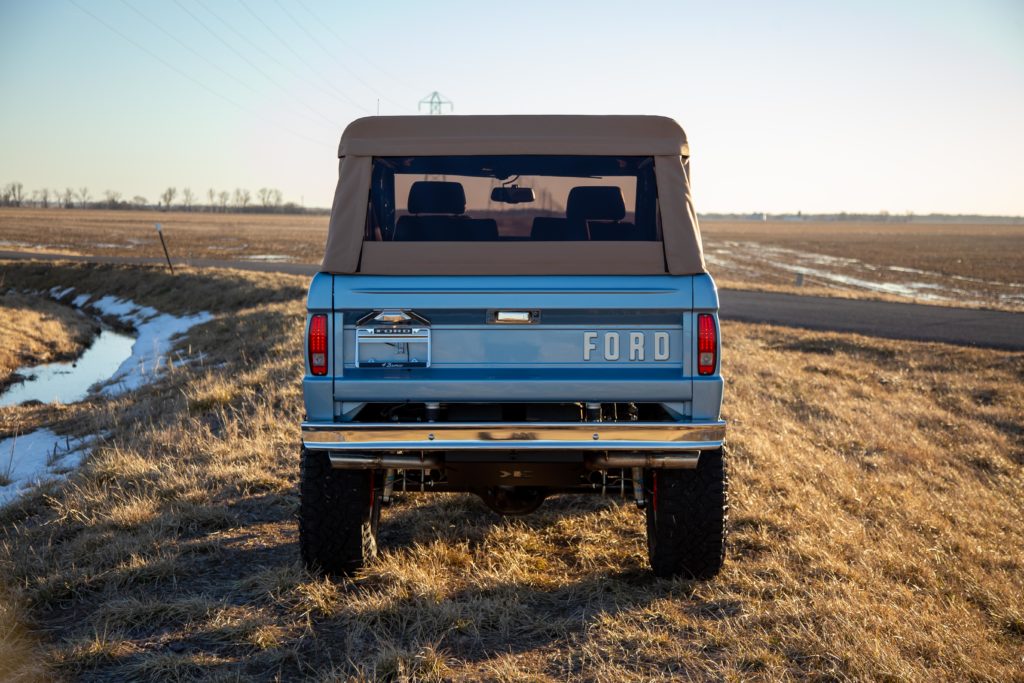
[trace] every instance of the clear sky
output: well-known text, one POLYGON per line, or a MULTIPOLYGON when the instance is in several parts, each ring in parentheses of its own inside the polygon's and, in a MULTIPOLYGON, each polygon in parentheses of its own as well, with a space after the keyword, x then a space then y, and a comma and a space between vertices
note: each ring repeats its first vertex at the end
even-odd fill
POLYGON ((27 189, 88 186, 95 198, 108 188, 154 201, 166 186, 190 187, 202 198, 208 189, 279 187, 287 199, 327 207, 336 181, 336 141, 347 122, 365 114, 413 114, 420 99, 435 89, 454 101, 455 113, 641 113, 673 116, 687 129, 691 144, 695 199, 700 211, 865 211, 1024 214, 1024 3, 1019 0, 903 0, 732 2, 420 2, 323 2, 319 0, 0 0, 0 185, 18 179, 27 189))

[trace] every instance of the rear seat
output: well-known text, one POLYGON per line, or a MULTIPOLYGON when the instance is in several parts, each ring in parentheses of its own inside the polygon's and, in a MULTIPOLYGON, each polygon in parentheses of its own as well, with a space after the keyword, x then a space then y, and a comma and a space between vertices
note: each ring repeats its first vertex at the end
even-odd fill
POLYGON ((576 186, 570 191, 567 202, 567 219, 570 225, 570 230, 587 235, 591 241, 622 241, 640 239, 634 223, 622 221, 625 216, 625 206, 620 187, 614 186, 576 186))
POLYGON ((413 183, 408 196, 408 214, 399 218, 396 225, 395 241, 448 241, 457 240, 461 222, 465 220, 464 216, 466 199, 464 189, 459 182, 419 181, 413 183))
POLYGON ((542 241, 584 241, 588 239, 585 227, 581 224, 572 226, 567 218, 547 217, 534 217, 530 234, 531 240, 542 241))
POLYGON ((466 199, 463 186, 456 182, 428 181, 416 181, 411 187, 408 200, 409 215, 399 216, 395 231, 394 241, 498 241, 497 222, 492 219, 473 219, 465 214, 466 199))
POLYGON ((639 232, 633 223, 629 222, 588 221, 588 228, 591 241, 629 241, 642 239, 639 232))
POLYGON ((474 219, 468 218, 464 221, 465 225, 464 237, 462 239, 469 241, 499 241, 499 233, 496 219, 474 219))

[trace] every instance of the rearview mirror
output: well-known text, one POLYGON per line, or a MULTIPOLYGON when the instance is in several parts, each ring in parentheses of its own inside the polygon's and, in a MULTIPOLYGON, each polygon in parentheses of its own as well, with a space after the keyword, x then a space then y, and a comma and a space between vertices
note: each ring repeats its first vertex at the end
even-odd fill
POLYGON ((491 201, 495 202, 511 204, 527 203, 535 201, 536 197, 533 188, 512 185, 510 186, 502 186, 493 188, 490 197, 491 201))

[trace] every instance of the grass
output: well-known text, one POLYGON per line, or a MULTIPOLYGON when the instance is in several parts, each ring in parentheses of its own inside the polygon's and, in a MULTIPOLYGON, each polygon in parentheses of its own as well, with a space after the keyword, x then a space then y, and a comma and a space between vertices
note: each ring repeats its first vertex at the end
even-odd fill
POLYGON ((13 483, 14 480, 12 474, 14 466, 14 450, 17 444, 17 435, 16 433, 9 452, 5 453, 0 450, 0 487, 6 487, 13 483))
MULTIPOLYGON (((555 497, 532 516, 500 519, 469 495, 406 495, 384 511, 380 560, 355 579, 334 581, 310 575, 299 565, 295 525, 303 278, 211 271, 180 276, 112 267, 95 279, 144 304, 215 309, 218 318, 194 331, 186 343, 207 354, 204 366, 181 367, 138 395, 45 414, 16 408, 19 421, 54 420, 65 430, 101 427, 112 435, 74 478, 0 513, 0 585, 11 598, 1 604, 18 627, 0 638, 0 653, 14 651, 46 676, 93 679, 227 678, 341 680, 643 680, 785 678, 1023 681, 1024 639, 1024 355, 730 323, 723 330, 732 477, 732 547, 724 573, 707 584, 653 579, 646 569, 642 514, 627 501, 584 497, 555 497)), ((18 275, 43 287, 93 277, 85 268, 61 267, 42 273, 21 264, 18 275)))
POLYGON ((175 258, 199 258, 231 260, 257 255, 280 255, 294 261, 316 263, 322 258, 329 218, 325 215, 293 215, 142 211, 122 211, 2 208, 0 212, 0 249, 28 251, 35 250, 50 252, 163 258, 164 254, 154 225, 161 222, 170 254, 175 258))
POLYGON ((18 368, 75 358, 83 351, 98 331, 99 327, 93 320, 70 307, 60 304, 41 296, 29 295, 10 290, 0 294, 0 361, 0 392, 18 378, 13 375, 18 368))
MULTIPOLYGON (((900 301, 915 300, 936 304, 1024 310, 1024 257, 1019 246, 1024 240, 1024 225, 873 222, 706 221, 701 226, 708 261, 719 283, 734 288, 900 301), (827 271, 829 278, 807 274, 801 286, 795 286, 794 265, 808 265, 804 256, 837 258, 822 267, 811 260, 810 267, 827 271), (832 275, 870 282, 870 287, 837 280, 832 275), (767 253, 765 247, 784 250, 767 253)), ((162 258, 163 254, 153 224, 162 222, 173 258, 244 260, 267 255, 302 263, 319 263, 325 241, 328 217, 184 212, 87 211, 58 209, 0 208, 0 249, 58 252, 92 255, 162 258)))
POLYGON ((27 683, 47 680, 46 665, 38 660, 37 653, 39 644, 29 636, 25 627, 26 616, 9 596, 0 594, 0 680, 10 683, 27 683))

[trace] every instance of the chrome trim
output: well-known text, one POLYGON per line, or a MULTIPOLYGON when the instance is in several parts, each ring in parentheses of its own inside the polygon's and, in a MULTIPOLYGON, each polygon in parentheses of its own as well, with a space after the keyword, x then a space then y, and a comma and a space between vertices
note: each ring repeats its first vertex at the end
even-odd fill
POLYGON ((405 324, 413 321, 418 324, 430 326, 430 322, 425 318, 414 311, 405 309, 387 309, 383 310, 374 310, 356 321, 356 326, 363 326, 369 324, 373 321, 379 324, 405 324))
MULTIPOLYGON (((431 327, 379 326, 371 327, 357 327, 355 331, 355 367, 390 368, 423 367, 429 368, 431 364, 432 349, 431 344, 431 327), (400 360, 390 361, 377 361, 371 357, 368 361, 362 361, 362 349, 374 345, 394 346, 398 344, 406 345, 416 344, 425 345, 425 358, 410 357, 404 361, 400 360)), ((411 353, 407 345, 404 352, 409 357, 411 353)))
POLYGON ((312 450, 343 451, 463 450, 578 450, 601 451, 692 451, 712 450, 721 447, 727 424, 723 421, 684 422, 503 423, 302 423, 303 446, 312 450))
POLYGON ((501 324, 529 324, 533 322, 533 315, 532 311, 516 311, 503 310, 494 312, 494 322, 501 324))
POLYGON ((413 319, 403 311, 395 309, 384 309, 373 318, 374 321, 382 323, 404 323, 413 319))

